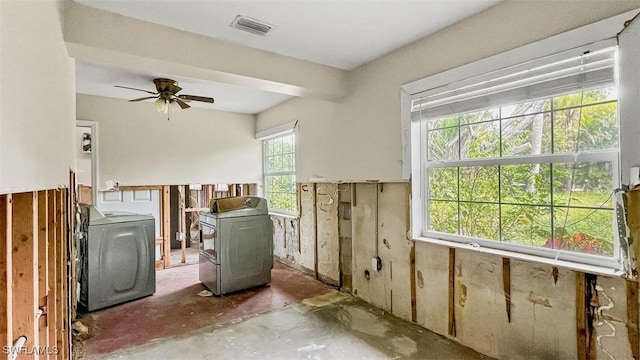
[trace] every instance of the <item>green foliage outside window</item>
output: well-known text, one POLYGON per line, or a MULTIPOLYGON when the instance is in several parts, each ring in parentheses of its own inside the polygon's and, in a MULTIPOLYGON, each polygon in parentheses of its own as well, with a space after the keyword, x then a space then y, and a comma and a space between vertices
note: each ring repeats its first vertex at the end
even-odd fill
POLYGON ((432 120, 428 122, 427 137, 428 230, 478 238, 610 256, 614 250, 614 224, 612 194, 614 187, 614 161, 571 162, 567 163, 549 161, 530 164, 467 166, 455 166, 458 160, 497 158, 618 150, 618 127, 616 93, 613 87, 527 102, 432 120), (444 167, 441 161, 449 161, 444 167))

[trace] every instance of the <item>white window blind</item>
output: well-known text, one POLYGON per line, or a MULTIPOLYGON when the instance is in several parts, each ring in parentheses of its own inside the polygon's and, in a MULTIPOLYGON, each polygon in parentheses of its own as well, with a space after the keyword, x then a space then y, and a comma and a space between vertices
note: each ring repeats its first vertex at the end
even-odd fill
POLYGON ((615 69, 616 39, 612 38, 533 60, 520 64, 424 91, 413 96, 411 106, 411 120, 416 121, 447 116, 490 107, 493 105, 510 103, 610 86, 615 83, 615 69))

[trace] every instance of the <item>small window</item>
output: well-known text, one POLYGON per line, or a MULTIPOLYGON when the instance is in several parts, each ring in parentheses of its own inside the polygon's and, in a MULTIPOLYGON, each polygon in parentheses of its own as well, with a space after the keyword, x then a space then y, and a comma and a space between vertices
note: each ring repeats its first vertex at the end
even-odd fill
POLYGON ((297 204, 295 150, 295 136, 292 132, 283 136, 268 139, 263 141, 264 149, 264 171, 265 193, 271 211, 293 214, 297 213, 297 204))

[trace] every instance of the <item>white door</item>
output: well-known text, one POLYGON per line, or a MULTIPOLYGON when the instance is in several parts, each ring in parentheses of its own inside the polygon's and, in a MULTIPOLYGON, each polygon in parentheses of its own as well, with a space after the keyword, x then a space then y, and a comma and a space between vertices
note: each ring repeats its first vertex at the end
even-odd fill
MULTIPOLYGON (((156 239, 160 237, 160 190, 125 190, 123 191, 99 191, 96 205, 99 210, 103 212, 111 212, 118 211, 149 215, 155 216, 155 235, 156 239)), ((161 260, 160 245, 156 243, 156 260, 161 260)))

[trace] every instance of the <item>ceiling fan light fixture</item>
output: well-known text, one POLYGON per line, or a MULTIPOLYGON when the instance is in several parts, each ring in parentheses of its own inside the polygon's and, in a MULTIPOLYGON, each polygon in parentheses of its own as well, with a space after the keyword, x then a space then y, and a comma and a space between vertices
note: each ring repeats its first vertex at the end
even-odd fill
POLYGON ((166 113, 164 114, 168 113, 169 107, 167 102, 164 98, 160 97, 154 102, 157 111, 159 112, 166 113))

